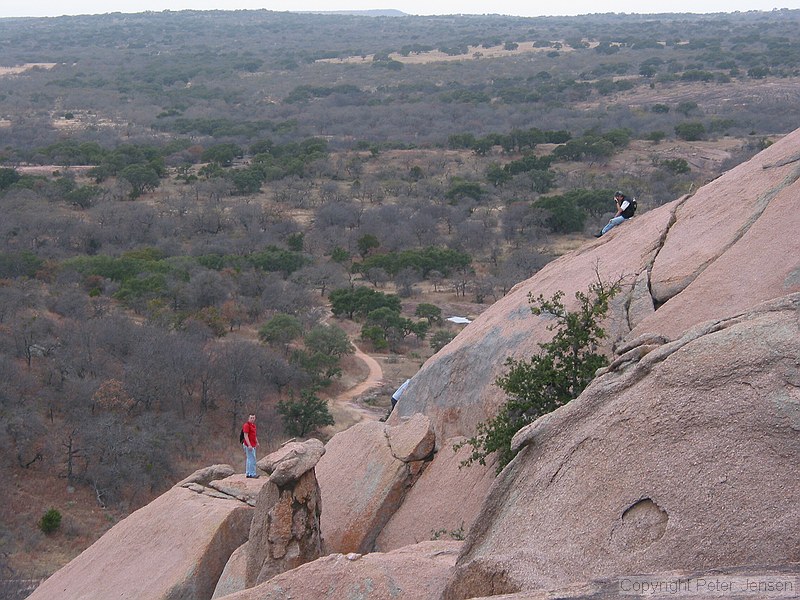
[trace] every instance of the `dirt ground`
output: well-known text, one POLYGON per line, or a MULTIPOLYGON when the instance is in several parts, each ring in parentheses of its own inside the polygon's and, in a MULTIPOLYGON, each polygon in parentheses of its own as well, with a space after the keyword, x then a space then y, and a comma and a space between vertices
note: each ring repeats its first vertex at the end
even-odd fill
POLYGON ((18 577, 26 579, 40 579, 46 577, 83 551, 89 544, 126 515, 121 511, 101 508, 90 490, 82 486, 70 486, 66 479, 55 478, 45 470, 30 468, 21 473, 14 472, 4 484, 5 490, 2 511, 3 524, 1 541, 3 546, 13 541, 5 536, 14 536, 14 546, 23 550, 14 555, 12 565, 18 577), (61 526, 56 532, 46 535, 39 530, 38 522, 32 522, 32 518, 40 518, 51 508, 57 508, 62 514, 61 526))
MULTIPOLYGON (((390 59, 407 64, 423 64, 435 62, 449 62, 469 60, 475 60, 483 58, 493 58, 523 54, 547 52, 553 51, 553 47, 535 47, 533 42, 520 42, 515 50, 506 50, 503 44, 486 48, 482 46, 468 46, 467 54, 452 55, 436 50, 414 53, 407 55, 396 53, 389 54, 390 59)), ((320 59, 315 62, 325 63, 348 64, 358 64, 371 63, 373 59, 373 54, 360 56, 352 56, 343 58, 320 59)), ((572 52, 572 48, 564 45, 558 52, 572 52)))
POLYGON ((19 74, 34 68, 38 68, 50 70, 55 67, 57 63, 26 63, 26 64, 10 67, 0 66, 0 76, 15 75, 19 74))

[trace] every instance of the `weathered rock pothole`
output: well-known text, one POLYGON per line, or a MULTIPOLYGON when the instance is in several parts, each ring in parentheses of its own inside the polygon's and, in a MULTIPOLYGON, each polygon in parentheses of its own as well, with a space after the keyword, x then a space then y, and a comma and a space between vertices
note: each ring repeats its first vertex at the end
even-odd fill
POLYGON ((666 511, 659 507, 651 498, 642 498, 624 511, 620 519, 612 529, 611 538, 612 546, 616 549, 622 551, 637 551, 645 549, 662 537, 665 531, 669 517, 666 511))

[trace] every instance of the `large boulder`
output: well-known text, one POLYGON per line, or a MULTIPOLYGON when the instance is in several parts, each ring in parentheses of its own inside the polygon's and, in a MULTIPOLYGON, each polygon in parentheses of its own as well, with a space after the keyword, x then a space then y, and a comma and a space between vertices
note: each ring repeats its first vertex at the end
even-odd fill
POLYGON ((430 419, 424 415, 419 413, 403 420, 400 425, 386 427, 385 431, 392 455, 403 462, 411 462, 423 460, 429 456, 434 449, 435 441, 435 436, 431 426, 430 419))
POLYGON ((110 598, 134 598, 141 600, 206 599, 212 596, 216 584, 231 553, 246 541, 253 509, 249 505, 233 498, 217 498, 182 487, 174 487, 146 506, 136 511, 113 527, 96 542, 72 561, 49 578, 29 597, 33 600, 106 600, 110 598))
POLYGON ((299 480, 305 473, 314 468, 325 452, 324 444, 319 440, 312 438, 303 442, 291 441, 284 444, 281 448, 258 461, 257 466, 269 474, 270 481, 281 488, 293 481, 299 480))
POLYGON ((279 575, 260 585, 225 597, 226 600, 343 600, 347 599, 370 600, 439 600, 460 548, 460 542, 435 541, 406 547, 389 553, 355 554, 332 554, 279 575))
MULTIPOLYGON (((748 280, 759 283, 748 288, 738 290, 749 306, 753 304, 752 295, 773 297, 776 291, 775 282, 781 282, 784 274, 797 268, 797 254, 792 255, 791 249, 798 241, 798 236, 773 235, 781 231, 796 231, 798 215, 791 207, 798 195, 800 129, 704 186, 677 208, 674 224, 669 229, 651 272, 651 290, 656 303, 661 304, 681 293, 705 271, 738 244, 751 246, 750 259, 743 255, 742 270, 732 280, 748 280), (746 239, 753 238, 769 243, 767 247, 756 247, 746 239), (758 261, 777 251, 772 260, 766 263, 758 261), (780 257, 793 257, 788 263, 780 257), (757 231, 767 226, 767 232, 757 231), (749 232, 755 225, 757 230, 749 232)), ((696 317, 700 322, 710 316, 702 314, 696 317)), ((778 283, 778 294, 784 287, 778 283)))
POLYGON ((375 540, 385 524, 401 504, 406 488, 414 478, 410 464, 393 457, 385 432, 385 424, 380 422, 362 422, 334 436, 326 446, 326 452, 317 465, 316 471, 322 494, 322 507, 321 523, 325 552, 356 553, 370 552, 373 548, 375 540))
POLYGON ((624 363, 595 380, 578 399, 519 431, 513 443, 522 450, 500 475, 472 529, 445 597, 449 600, 562 586, 590 578, 681 569, 698 570, 741 564, 778 565, 800 561, 797 533, 800 529, 800 484, 796 475, 800 444, 800 326, 800 293, 764 304, 736 318, 708 322, 689 331, 680 339, 653 349, 637 362, 624 363))
POLYGON ((212 482, 230 477, 235 474, 234 468, 226 464, 217 464, 199 469, 175 485, 188 488, 188 484, 196 484, 202 486, 206 486, 212 482))
POLYGON ((236 474, 223 479, 210 481, 207 486, 200 488, 195 484, 184 484, 184 487, 189 487, 194 490, 199 492, 221 498, 233 497, 251 506, 255 506, 257 497, 267 481, 248 478, 243 474, 236 474))
POLYGON ((464 446, 456 451, 453 447, 466 438, 451 438, 444 443, 433 459, 406 494, 402 504, 383 528, 376 541, 376 550, 387 552, 404 546, 439 537, 443 539, 458 538, 467 534, 480 511, 487 493, 495 478, 495 463, 491 458, 486 465, 474 464, 468 467, 461 467, 461 463, 470 456, 470 446, 464 446), (457 506, 453 501, 454 496, 461 501, 457 506))
POLYGON ((216 585, 212 596, 212 600, 229 595, 247 588, 246 577, 247 566, 249 551, 249 542, 245 542, 244 544, 235 550, 227 562, 219 579, 216 585))
POLYGON ((660 308, 637 325, 633 335, 644 332, 658 333, 674 339, 695 324, 738 314, 759 303, 800 290, 800 162, 797 157, 800 150, 800 129, 704 187, 677 208, 675 222, 666 233, 664 242, 653 264, 649 280, 654 302, 660 308))

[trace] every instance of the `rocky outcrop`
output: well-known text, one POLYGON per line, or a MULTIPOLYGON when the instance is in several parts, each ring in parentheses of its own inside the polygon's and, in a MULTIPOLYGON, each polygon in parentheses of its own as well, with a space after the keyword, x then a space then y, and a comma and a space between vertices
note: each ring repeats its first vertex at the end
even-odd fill
POLYGON ((464 438, 449 439, 432 458, 435 440, 430 420, 421 413, 393 420, 394 424, 362 423, 335 436, 327 445, 327 452, 317 467, 323 496, 322 528, 327 552, 367 552, 375 550, 385 552, 439 537, 446 539, 463 537, 477 515, 486 493, 494 478, 494 464, 460 469, 460 465, 469 455, 469 448, 463 448, 456 452, 452 447, 464 438), (459 498, 460 505, 454 505, 452 496, 459 498), (465 499, 464 488, 471 490, 465 499))
POLYGON ((321 555, 322 542, 320 528, 321 495, 314 468, 325 451, 323 443, 315 438, 302 442, 290 441, 258 462, 258 467, 269 475, 268 481, 261 486, 255 505, 255 511, 250 527, 248 541, 235 551, 228 562, 217 584, 213 597, 218 598, 255 586, 279 574, 316 559, 321 555))
MULTIPOLYGON (((796 261, 782 262, 778 257, 791 255, 791 247, 797 236, 784 237, 765 235, 760 229, 789 231, 798 218, 791 206, 796 203, 800 173, 800 132, 796 131, 751 159, 699 189, 695 195, 677 207, 674 224, 670 227, 662 248, 652 268, 650 286, 654 300, 659 306, 694 284, 703 272, 740 243, 751 246, 749 238, 777 242, 768 248, 751 248, 753 260, 788 243, 789 247, 782 248, 769 265, 742 258, 746 271, 740 271, 734 279, 760 282, 750 290, 740 290, 748 306, 753 304, 751 293, 755 292, 761 296, 774 294, 773 281, 781 281, 786 268, 796 268, 796 261), (775 267, 780 277, 773 280, 770 271, 775 267), (768 285, 761 280, 765 275, 770 279, 768 285)), ((708 317, 700 315, 699 322, 708 317)))
MULTIPOLYGON (((640 215, 580 249, 551 262, 529 280, 521 283, 463 330, 457 338, 427 362, 415 376, 387 423, 391 425, 418 412, 429 417, 436 435, 437 451, 450 436, 473 436, 477 424, 493 416, 504 399, 502 391, 492 383, 505 371, 504 362, 507 357, 524 358, 540 350, 538 344, 549 339, 547 317, 531 315, 527 295, 549 297, 562 290, 567 308, 575 308, 574 292, 586 290, 599 276, 606 282, 621 280, 622 292, 615 299, 605 326, 608 336, 602 350, 614 361, 613 349, 645 334, 675 340, 703 321, 733 317, 760 303, 800 291, 800 181, 800 129, 777 142, 763 152, 690 195, 640 215)), ((474 500, 474 491, 467 486, 456 486, 438 491, 437 496, 446 497, 455 516, 474 500)), ((429 530, 439 528, 436 522, 426 522, 422 512, 417 527, 429 530)), ((638 346, 626 360, 646 354, 653 348, 638 346)), ((429 468, 435 467, 438 453, 429 468)))
POLYGON ((458 553, 460 542, 448 542, 438 541, 409 546, 389 553, 355 554, 331 554, 293 570, 276 576, 259 586, 227 596, 225 600, 342 600, 347 599, 370 600, 439 600, 443 589, 458 553))
POLYGON ((269 474, 269 481, 282 488, 294 481, 298 481, 304 474, 312 470, 325 452, 324 444, 319 440, 313 438, 303 442, 290 441, 286 443, 278 450, 261 459, 257 464, 259 468, 269 474))
POLYGON ((323 510, 321 520, 326 552, 349 553, 353 552, 366 553, 372 551, 375 540, 385 524, 401 504, 406 488, 411 482, 413 475, 410 464, 393 457, 386 435, 384 422, 362 422, 334 436, 326 446, 326 452, 316 468, 322 493, 323 510))
POLYGON ((386 427, 385 431, 392 456, 405 463, 424 460, 431 454, 434 448, 435 437, 429 418, 419 413, 403 420, 399 425, 386 427))
MULTIPOLYGON (((800 560, 795 534, 800 528, 800 487, 795 473, 800 440, 800 328, 800 129, 693 194, 645 213, 552 263, 497 302, 421 368, 386 423, 363 422, 333 437, 316 467, 322 498, 321 529, 329 555, 280 574, 230 598, 437 598, 449 573, 445 597, 451 600, 510 593, 521 599, 573 593, 572 583, 636 573, 723 568, 735 564, 758 564, 778 568, 800 560), (508 357, 527 358, 551 337, 547 315, 532 315, 527 298, 563 292, 567 309, 577 307, 574 295, 599 279, 622 285, 604 325, 608 335, 601 348, 611 362, 577 400, 536 421, 514 437, 520 455, 493 481, 493 464, 459 469, 462 456, 452 449, 453 441, 474 434, 476 425, 494 415, 505 397, 495 383, 508 357), (469 533, 454 571, 451 551, 424 545, 369 555, 353 554, 394 548, 436 536, 469 533)), ((240 546, 244 538, 225 534, 249 504, 259 504, 259 538, 237 552, 221 582, 230 591, 243 576, 257 582, 271 575, 272 548, 284 549, 290 567, 295 502, 314 486, 295 473, 319 451, 287 452, 282 466, 267 466, 276 481, 215 478, 224 471, 197 474, 145 509, 157 528, 166 514, 165 534, 139 518, 117 525, 128 537, 105 537, 42 586, 33 598, 74 597, 100 598, 135 588, 137 598, 201 597, 223 569, 217 556, 240 546), (283 486, 298 485, 282 502, 283 486), (140 572, 157 573, 142 585, 140 572), (252 559, 251 547, 258 547, 262 559, 252 559), (168 545, 179 539, 181 552, 168 545)))
POLYGON ((467 446, 454 451, 454 446, 465 438, 451 438, 444 443, 432 462, 427 466, 413 486, 407 491, 401 506, 394 512, 376 540, 375 549, 384 552, 438 537, 442 539, 461 538, 469 531, 482 506, 487 493, 495 478, 495 463, 490 459, 487 467, 478 465, 461 468, 461 463, 468 458, 471 449, 467 446), (459 505, 453 504, 453 495, 461 501, 459 505))
POLYGON ((171 600, 181 598, 210 598, 230 554, 247 539, 253 508, 231 497, 218 498, 198 493, 184 487, 174 487, 143 508, 138 510, 113 527, 95 543, 38 587, 29 598, 36 600, 68 599, 75 600, 106 600, 110 598, 135 598, 139 600, 171 600))
POLYGON ((778 565, 800 561, 796 532, 800 530, 800 488, 796 475, 796 461, 800 453, 800 323, 800 293, 764 304, 736 317, 699 324, 678 340, 656 347, 639 360, 597 378, 578 399, 519 431, 512 443, 522 451, 501 473, 472 529, 445 598, 449 600, 563 586, 572 582, 629 573, 708 569, 720 566, 747 564, 778 565))
POLYGON ((295 441, 263 460, 266 470, 271 472, 269 483, 262 488, 257 500, 248 545, 246 581, 247 587, 257 585, 278 574, 319 558, 322 552, 322 539, 320 533, 320 490, 313 467, 325 451, 320 440, 310 440, 303 444, 295 441))
MULTIPOLYGON (((323 507, 322 522, 326 552, 348 553, 353 552, 366 553, 374 550, 376 539, 385 525, 402 504, 406 493, 423 471, 436 443, 430 420, 423 415, 418 414, 397 420, 390 426, 380 422, 364 422, 334 436, 326 446, 326 455, 320 460, 317 470, 322 492, 323 507)), ((427 536, 418 541, 431 539, 427 536)))

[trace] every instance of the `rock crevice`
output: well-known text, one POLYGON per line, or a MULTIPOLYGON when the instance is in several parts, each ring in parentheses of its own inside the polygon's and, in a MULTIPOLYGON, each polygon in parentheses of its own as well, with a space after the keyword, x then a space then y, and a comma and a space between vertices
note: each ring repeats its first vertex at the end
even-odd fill
POLYGON ((691 197, 690 193, 675 201, 675 206, 672 208, 669 220, 666 225, 654 248, 651 259, 646 266, 647 280, 647 288, 652 302, 653 310, 657 310, 670 298, 657 298, 653 290, 651 282, 652 271, 659 254, 665 246, 670 231, 677 222, 677 214, 680 208, 691 197))

